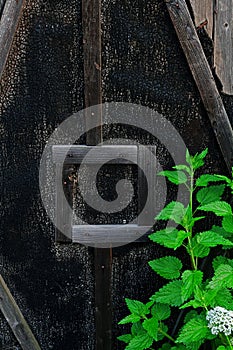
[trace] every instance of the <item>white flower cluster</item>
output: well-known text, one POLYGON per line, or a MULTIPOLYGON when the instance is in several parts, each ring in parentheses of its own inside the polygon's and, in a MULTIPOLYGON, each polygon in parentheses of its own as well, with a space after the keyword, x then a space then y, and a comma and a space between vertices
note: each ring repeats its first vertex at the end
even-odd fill
POLYGON ((206 320, 208 321, 208 327, 210 328, 211 332, 213 335, 217 335, 219 333, 223 333, 227 336, 231 334, 233 331, 233 311, 225 310, 227 309, 218 306, 213 309, 207 312, 206 320))

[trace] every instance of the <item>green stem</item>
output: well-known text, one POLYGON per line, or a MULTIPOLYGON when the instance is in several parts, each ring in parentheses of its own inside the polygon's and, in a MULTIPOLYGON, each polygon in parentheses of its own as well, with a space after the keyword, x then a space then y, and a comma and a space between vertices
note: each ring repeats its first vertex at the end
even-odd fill
POLYGON ((165 332, 160 328, 157 330, 163 335, 173 342, 175 343, 175 339, 170 336, 170 335, 165 332))
POLYGON ((225 336, 226 338, 229 346, 231 350, 233 349, 233 347, 229 338, 226 334, 225 336))

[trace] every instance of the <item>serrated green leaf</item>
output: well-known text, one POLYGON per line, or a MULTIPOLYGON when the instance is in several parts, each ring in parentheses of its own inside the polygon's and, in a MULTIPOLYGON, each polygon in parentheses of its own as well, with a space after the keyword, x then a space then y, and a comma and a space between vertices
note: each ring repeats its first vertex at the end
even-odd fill
POLYGON ((206 337, 208 329, 206 319, 200 316, 193 319, 192 319, 184 325, 178 337, 176 342, 180 343, 184 343, 184 344, 197 342, 202 340, 206 337))
POLYGON ((164 337, 164 333, 167 333, 168 331, 168 327, 162 322, 161 321, 159 325, 158 336, 158 341, 159 341, 163 340, 165 336, 164 337))
POLYGON ((196 181, 196 186, 200 187, 204 187, 208 185, 210 181, 211 182, 218 182, 226 180, 221 176, 217 175, 205 174, 203 175, 201 175, 196 181))
POLYGON ((188 149, 186 149, 186 162, 190 165, 192 165, 191 156, 188 149))
POLYGON ((134 323, 131 328, 131 332, 133 336, 142 335, 142 334, 146 334, 146 332, 142 326, 141 322, 136 322, 138 323, 134 323))
POLYGON ((210 231, 206 231, 196 235, 197 241, 197 243, 207 247, 215 247, 218 245, 226 245, 233 246, 233 243, 229 240, 224 238, 217 233, 215 232, 210 231))
POLYGON ((211 229, 212 232, 215 232, 219 234, 220 235, 225 238, 229 238, 232 237, 232 234, 226 231, 225 230, 224 228, 219 226, 213 225, 211 229))
POLYGON ((220 265, 226 264, 228 263, 228 259, 226 257, 222 256, 218 256, 214 258, 212 262, 213 270, 214 268, 215 272, 220 265))
POLYGON ((183 297, 182 296, 182 281, 180 280, 176 280, 167 284, 161 288, 153 295, 150 299, 161 303, 168 304, 172 306, 180 306, 184 301, 183 297))
POLYGON ((221 346, 218 347, 217 350, 226 350, 226 347, 221 345, 221 346))
POLYGON ((176 345, 178 346, 174 346, 170 349, 173 350, 186 350, 186 347, 184 345, 180 344, 176 345))
POLYGON ((179 170, 170 171, 166 170, 161 172, 157 174, 161 176, 166 176, 170 182, 171 182, 177 185, 180 184, 186 183, 187 181, 187 177, 185 173, 183 171, 179 170))
POLYGON ((174 221, 178 224, 181 222, 185 214, 185 209, 183 204, 179 202, 172 201, 165 207, 162 210, 156 217, 155 219, 158 220, 167 220, 169 219, 174 221))
POLYGON ((167 279, 175 279, 179 277, 180 275, 180 271, 182 268, 182 263, 178 258, 170 256, 166 256, 149 262, 150 267, 157 273, 161 276, 167 279))
POLYGON ((158 349, 159 350, 171 350, 171 345, 169 343, 165 343, 162 345, 163 346, 158 349))
POLYGON ((222 225, 225 231, 230 232, 228 233, 233 233, 233 216, 231 215, 227 216, 224 216, 223 220, 222 221, 222 225))
POLYGON ((213 308, 217 306, 219 306, 229 310, 232 310, 233 306, 233 300, 231 292, 226 288, 224 288, 219 290, 213 289, 208 289, 204 295, 204 297, 206 302, 206 306, 210 306, 213 308), (212 292, 212 296, 211 294, 212 292))
POLYGON ((224 184, 220 184, 222 185, 210 186, 206 188, 203 188, 197 192, 196 197, 198 201, 201 205, 205 205, 216 201, 220 201, 221 199, 221 197, 224 191, 225 186, 224 184))
POLYGON ((133 338, 125 349, 126 350, 142 350, 147 349, 151 346, 153 342, 153 338, 151 337, 147 334, 142 334, 144 335, 139 335, 133 338))
POLYGON ((132 314, 130 315, 129 315, 122 319, 118 324, 121 325, 129 323, 138 323, 136 322, 140 321, 140 316, 132 314))
POLYGON ((157 317, 153 317, 149 319, 146 319, 142 324, 143 327, 154 340, 157 341, 158 339, 158 329, 159 323, 157 317))
POLYGON ((182 279, 183 283, 182 288, 182 295, 185 301, 186 300, 193 294, 193 293, 196 287, 202 283, 203 273, 200 271, 196 271, 186 270, 182 275, 182 279))
POLYGON ((131 313, 135 315, 142 316, 143 316, 149 313, 149 308, 141 302, 139 301, 126 298, 125 300, 128 308, 131 313))
POLYGON ((189 234, 186 231, 180 230, 171 227, 156 232, 149 235, 149 237, 152 241, 157 243, 168 248, 171 248, 176 249, 182 245, 183 241, 187 238, 189 234))
MULTIPOLYGON (((210 251, 210 248, 203 245, 197 242, 197 238, 196 236, 191 240, 192 252, 195 257, 197 257, 202 258, 208 256, 210 251)), ((187 250, 190 255, 191 253, 188 247, 187 246, 187 250)))
POLYGON ((184 170, 185 171, 190 175, 191 174, 191 170, 188 166, 184 165, 177 165, 172 167, 174 168, 172 169, 180 170, 184 170))
POLYGON ((184 309, 189 307, 193 307, 195 309, 201 307, 203 307, 203 302, 198 301, 194 299, 193 299, 179 307, 180 309, 184 309))
POLYGON ((212 212, 216 214, 214 215, 221 216, 225 216, 232 215, 232 209, 230 205, 227 202, 223 201, 217 201, 198 207, 199 210, 207 211, 208 212, 212 212))
POLYGON ((187 323, 188 322, 192 319, 196 318, 198 315, 197 311, 193 310, 189 311, 186 315, 184 319, 184 323, 187 323))
POLYGON ((217 269, 214 276, 210 282, 208 286, 212 289, 221 289, 225 287, 229 288, 233 288, 233 267, 229 265, 221 264, 217 269))
POLYGON ((117 339, 124 342, 125 343, 129 343, 132 339, 132 335, 130 334, 123 334, 125 335, 118 336, 117 339))
POLYGON ((195 156, 191 157, 192 166, 194 170, 196 170, 202 166, 204 165, 204 159, 207 153, 208 153, 208 149, 206 149, 199 154, 195 154, 195 156))
POLYGON ((157 303, 152 307, 151 312, 151 314, 156 317, 159 321, 164 320, 170 317, 171 313, 171 311, 170 307, 166 304, 157 303))

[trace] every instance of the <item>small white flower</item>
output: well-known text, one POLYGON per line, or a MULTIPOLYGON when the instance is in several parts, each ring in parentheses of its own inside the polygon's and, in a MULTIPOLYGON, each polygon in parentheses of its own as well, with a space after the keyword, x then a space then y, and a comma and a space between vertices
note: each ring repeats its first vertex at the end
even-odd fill
POLYGON ((207 312, 206 319, 208 322, 208 327, 210 328, 211 332, 213 335, 217 335, 219 333, 223 333, 227 336, 231 334, 233 331, 233 311, 232 311, 218 306, 213 309, 207 312))

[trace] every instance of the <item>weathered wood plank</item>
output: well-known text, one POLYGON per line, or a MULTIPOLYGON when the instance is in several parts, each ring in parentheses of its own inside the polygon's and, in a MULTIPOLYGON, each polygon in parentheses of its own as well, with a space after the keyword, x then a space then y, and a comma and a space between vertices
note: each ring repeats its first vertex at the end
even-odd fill
POLYGON ((0 26, 0 53, 1 51, 0 58, 0 79, 1 79, 4 69, 10 50, 13 40, 21 15, 23 7, 25 0, 7 0, 4 6, 3 12, 1 17, 0 26))
POLYGON ((109 161, 109 159, 114 159, 109 163, 114 164, 130 164, 132 161, 136 163, 137 161, 137 146, 118 145, 100 146, 94 146, 76 145, 71 146, 61 145, 57 145, 52 148, 53 155, 53 159, 54 163, 61 163, 65 159, 65 164, 81 164, 85 156, 89 153, 90 151, 88 158, 85 160, 85 164, 103 164, 109 161), (90 152, 92 149, 94 149, 94 153, 90 152), (129 158, 130 160, 126 159, 129 158))
POLYGON ((1 15, 5 4, 5 0, 0 0, 0 17, 1 15))
POLYGON ((63 164, 56 164, 56 223, 55 238, 56 242, 66 243, 71 242, 72 234, 72 214, 71 216, 72 211, 67 211, 66 201, 65 194, 67 197, 68 201, 72 206, 72 196, 73 192, 70 184, 68 183, 64 184, 64 188, 59 184, 63 183, 63 164), (60 190, 63 188, 65 191, 60 190), (61 232, 59 229, 57 228, 61 228, 61 232))
POLYGON ((40 350, 40 347, 31 330, 14 299, 8 288, 1 275, 0 276, 0 309, 12 330, 20 345, 23 350, 40 350))
POLYGON ((172 21, 184 52, 193 76, 200 93, 203 103, 208 115, 227 166, 230 172, 233 165, 233 131, 227 115, 226 111, 219 93, 210 68, 204 53, 186 4, 184 0, 166 0, 167 7, 172 21))
MULTIPOLYGON (((84 72, 85 92, 85 107, 90 107, 96 105, 100 105, 102 102, 102 97, 101 60, 101 0, 82 0, 82 13, 83 35, 84 72)), ((97 112, 93 109, 90 108, 86 113, 86 119, 87 131, 91 126, 91 120, 94 116, 95 113, 98 113, 97 117, 99 120, 99 124, 98 131, 94 129, 89 131, 87 134, 87 144, 97 145, 101 142, 102 134, 101 121, 102 123, 102 111, 100 106, 97 112)))
POLYGON ((117 245, 122 243, 123 244, 133 242, 139 239, 142 235, 147 233, 151 228, 151 226, 139 226, 136 224, 127 224, 123 225, 74 225, 72 228, 72 239, 74 243, 89 244, 93 246, 98 245, 103 245, 103 247, 107 247, 117 245))
POLYGON ((138 218, 138 225, 143 226, 153 226, 154 222, 154 218, 156 210, 156 168, 157 164, 156 159, 156 146, 141 146, 139 144, 138 153, 138 189, 139 213, 141 213, 138 218), (146 152, 146 147, 149 149, 146 152), (144 169, 144 175, 142 169, 144 169))
POLYGON ((191 5, 194 13, 195 20, 195 24, 197 28, 204 26, 208 34, 211 39, 213 38, 213 24, 214 8, 214 4, 213 0, 190 0, 191 5))
POLYGON ((233 4, 232 0, 218 0, 216 4, 215 23, 214 46, 214 64, 216 73, 221 82, 223 87, 222 91, 227 94, 232 95, 233 93, 233 4))

